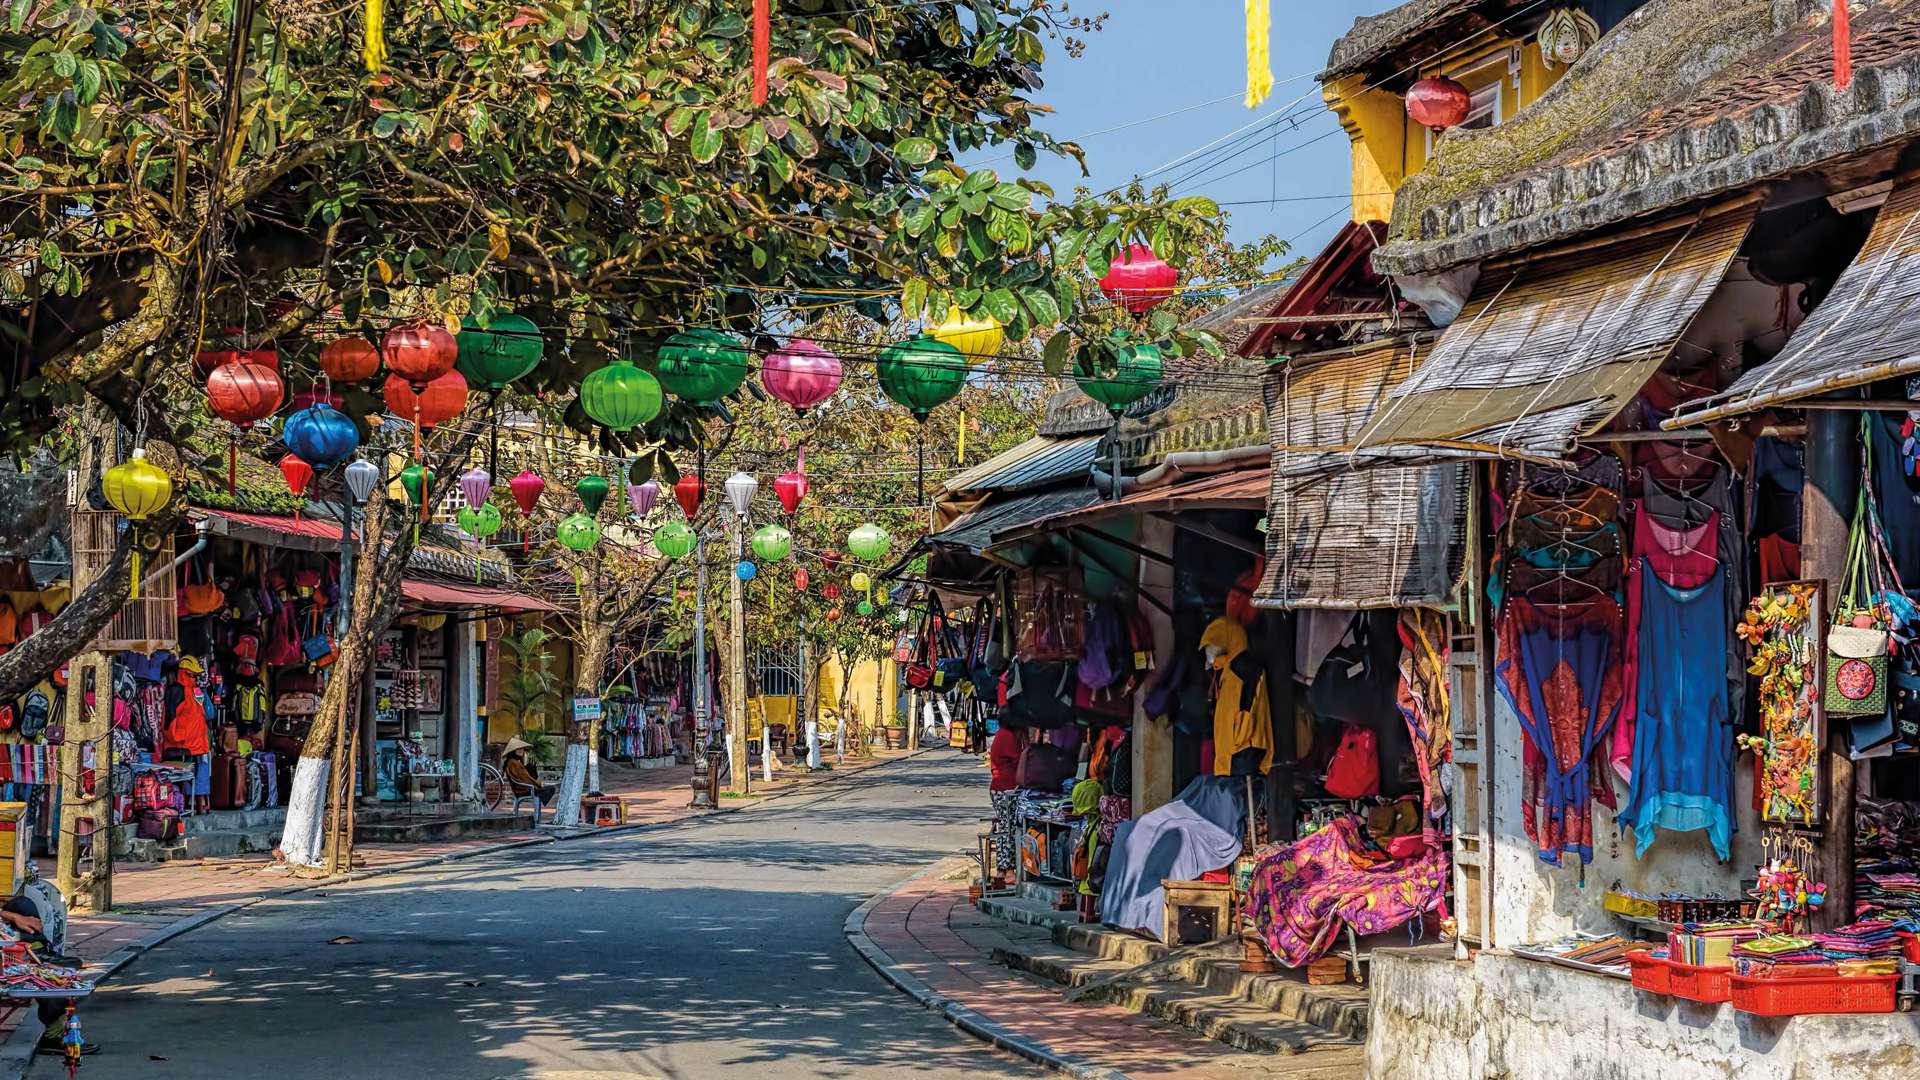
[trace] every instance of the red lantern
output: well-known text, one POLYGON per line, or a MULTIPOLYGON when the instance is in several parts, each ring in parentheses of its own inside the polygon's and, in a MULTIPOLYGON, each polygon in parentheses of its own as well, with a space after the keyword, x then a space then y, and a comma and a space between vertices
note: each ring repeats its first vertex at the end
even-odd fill
POLYGON ((279 460, 279 466, 291 494, 297 497, 303 496, 314 474, 314 470, 306 461, 295 454, 288 453, 279 460))
POLYGON ((827 610, 823 615, 829 623, 838 622, 842 616, 842 612, 839 608, 835 607, 827 610))
POLYGON ((296 412, 317 404, 326 404, 335 409, 342 409, 344 402, 341 395, 330 390, 323 390, 319 383, 314 383, 306 390, 296 392, 291 395, 288 404, 290 412, 296 412))
POLYGON ((835 550, 830 549, 821 553, 821 558, 824 565, 829 571, 834 571, 839 568, 843 560, 843 556, 835 550))
POLYGON ((809 582, 809 575, 807 570, 803 567, 796 569, 794 575, 794 587, 799 591, 804 591, 808 588, 809 582))
POLYGON ((384 386, 384 397, 391 411, 398 416, 414 420, 419 427, 430 429, 440 423, 458 416, 465 406, 467 397, 466 379, 458 371, 448 371, 432 380, 417 394, 407 380, 397 375, 389 376, 384 386))
POLYGON ((1099 280, 1100 287, 1108 299, 1136 315, 1145 313, 1170 298, 1178 279, 1178 271, 1155 255, 1150 246, 1135 243, 1128 246, 1125 253, 1111 262, 1108 273, 1099 280))
MULTIPOLYGON (((193 362, 196 375, 204 380, 214 371, 227 364, 242 360, 261 365, 278 372, 278 353, 273 347, 249 350, 227 349, 202 351, 196 354, 193 362)), ((240 332, 235 328, 234 333, 240 332)))
POLYGON ((393 328, 384 337, 383 350, 389 369, 415 387, 423 387, 453 370, 459 352, 455 336, 438 324, 422 324, 415 326, 393 328))
POLYGON ((841 587, 836 583, 830 582, 823 587, 822 596, 829 601, 836 601, 841 598, 842 592, 841 587))
POLYGON ((244 429, 276 412, 283 402, 283 387, 279 377, 272 367, 252 362, 244 357, 222 364, 207 377, 207 392, 210 405, 216 415, 244 429))
POLYGON ((704 482, 698 474, 684 474, 674 483, 674 495, 688 520, 695 518, 704 497, 705 489, 704 482))
POLYGON ((1415 83, 1406 94, 1406 109, 1409 117, 1437 133, 1457 126, 1466 120, 1471 111, 1471 94, 1464 85, 1452 79, 1442 77, 1425 79, 1415 83))
POLYGON ((370 342, 359 336, 346 336, 330 341, 321 349, 318 362, 320 369, 334 382, 359 382, 370 378, 378 371, 380 364, 380 351, 370 342))
POLYGON ((790 515, 795 514, 807 491, 808 486, 805 475, 798 471, 788 471, 777 476, 773 485, 777 497, 785 512, 790 515))

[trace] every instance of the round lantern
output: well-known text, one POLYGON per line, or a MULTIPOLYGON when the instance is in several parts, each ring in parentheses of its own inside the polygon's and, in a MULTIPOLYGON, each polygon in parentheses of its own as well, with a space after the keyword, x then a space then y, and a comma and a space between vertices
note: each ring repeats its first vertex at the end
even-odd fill
POLYGON ((1159 258, 1148 245, 1129 244, 1124 253, 1110 262, 1108 273, 1098 280, 1101 290, 1108 299, 1136 315, 1145 313, 1171 297, 1178 278, 1177 270, 1159 258))
POLYGON ((696 539, 694 531, 682 521, 672 521, 654 530, 652 538, 654 546, 667 558, 676 560, 690 554, 695 547, 696 539))
POLYGON ((492 476, 486 469, 476 466, 459 476, 459 483, 465 503, 470 507, 477 507, 487 503, 490 497, 492 488, 492 476))
POLYGON ((330 389, 323 389, 320 383, 309 384, 308 389, 295 392, 290 396, 287 404, 290 410, 296 412, 318 404, 324 404, 336 409, 342 408, 343 397, 330 389))
POLYGON ((1005 334, 1004 325, 990 315, 983 315, 977 318, 969 316, 955 305, 949 309, 945 319, 931 330, 932 337, 957 349, 973 363, 982 363, 995 358, 1004 343, 1005 334))
MULTIPOLYGON (((220 367, 242 360, 270 368, 279 374, 279 356, 276 349, 270 347, 258 349, 226 349, 204 350, 196 353, 193 363, 195 374, 203 380, 220 367)), ((240 328, 230 327, 226 333, 236 336, 241 333, 240 328)))
POLYGON ((356 506, 365 504, 381 478, 381 471, 378 466, 362 458, 349 463, 342 471, 345 484, 356 506))
POLYGON ((576 513, 568 516, 559 523, 556 529, 557 538, 564 546, 577 553, 583 553, 593 548, 600 541, 601 527, 595 519, 585 514, 576 513))
POLYGON ((412 464, 403 469, 400 475, 400 481, 412 505, 421 507, 424 515, 425 501, 431 489, 433 471, 419 464, 412 464))
POLYGON ((736 471, 724 482, 724 488, 728 501, 737 515, 744 517, 749 513, 752 501, 758 491, 758 483, 755 477, 743 471, 736 471))
POLYGON ((673 485, 676 500, 689 520, 696 517, 705 493, 705 483, 698 474, 683 474, 673 485))
POLYGON ((279 460, 278 464, 291 494, 297 497, 303 497, 314 474, 314 467, 295 453, 288 453, 279 460))
POLYGON ((866 523, 853 530, 848 537, 848 547, 855 557, 865 562, 872 563, 885 556, 890 545, 891 538, 887 531, 873 523, 866 523))
POLYGON ((1418 123, 1436 132, 1453 128, 1466 120, 1471 111, 1471 94, 1464 85, 1455 80, 1443 77, 1419 80, 1406 93, 1406 109, 1409 116, 1418 123))
POLYGON ((863 571, 856 571, 850 578, 850 584, 853 589, 862 593, 870 593, 872 582, 870 575, 863 571))
POLYGON ((635 517, 643 520, 650 515, 657 502, 660 491, 658 480, 650 479, 642 484, 627 484, 627 492, 635 517))
POLYGON ((745 582, 753 580, 757 575, 757 568, 753 562, 742 560, 735 566, 735 574, 740 581, 745 582))
POLYGON ((403 376, 390 375, 384 385, 384 396, 390 410, 394 415, 417 423, 420 428, 431 429, 440 423, 458 416, 465 407, 467 398, 467 382, 457 371, 448 371, 430 381, 419 391, 403 376))
POLYGON ((837 551, 829 549, 822 552, 820 556, 823 564, 829 571, 837 570, 845 558, 837 551))
POLYGON ((425 387, 453 370, 458 356, 458 346, 454 335, 438 324, 423 324, 414 326, 392 328, 384 337, 382 350, 389 370, 415 387, 425 387))
POLYGON ((808 588, 810 579, 808 571, 805 567, 801 567, 795 569, 793 580, 795 590, 804 592, 808 588))
POLYGON ((1118 366, 1109 372, 1100 369, 1106 358, 1101 350, 1083 347, 1076 362, 1075 380, 1084 393, 1116 415, 1127 407, 1144 398, 1159 385, 1163 372, 1163 358, 1160 349, 1152 343, 1116 343, 1110 354, 1118 366))
MULTIPOLYGON (((146 460, 144 449, 135 449, 128 460, 105 470, 101 477, 102 493, 108 503, 135 525, 165 507, 172 497, 173 487, 169 475, 146 460)), ((141 578, 140 563, 140 546, 136 542, 131 549, 130 577, 130 598, 138 598, 141 578)))
POLYGON ((273 368, 243 358, 221 365, 207 377, 207 393, 210 405, 216 415, 244 429, 278 411, 283 401, 283 384, 273 368))
POLYGON ((857 614, 864 617, 871 616, 874 612, 874 607, 872 603, 863 599, 856 606, 856 610, 857 614))
POLYGON ((842 617, 842 612, 839 608, 836 607, 825 610, 824 617, 829 623, 837 623, 842 617))
POLYGON ((756 531, 751 538, 751 547, 757 557, 764 562, 774 563, 785 559, 791 550, 791 535, 788 530, 777 525, 769 524, 756 531))
POLYGON ((285 445, 313 468, 323 470, 331 467, 353 455, 359 445, 358 431, 352 421, 344 414, 327 404, 316 404, 292 414, 283 425, 281 437, 285 445))
POLYGON ((790 516, 796 513, 809 488, 804 474, 794 469, 779 475, 774 482, 775 493, 784 511, 790 516))
POLYGON ((490 503, 482 503, 477 506, 462 507, 456 516, 457 523, 461 530, 479 539, 484 539, 499 531, 504 523, 499 509, 490 503))
POLYGON ((836 583, 830 582, 823 586, 822 593, 823 598, 834 602, 842 597, 842 588, 836 583))
POLYGON ((879 382, 884 393, 892 400, 907 407, 918 419, 924 420, 933 409, 957 396, 965 384, 969 368, 965 356, 956 348, 924 333, 883 350, 877 360, 879 382))
POLYGON ((761 367, 761 383, 770 395, 802 412, 828 398, 842 383, 843 365, 835 354, 809 340, 795 339, 766 358, 761 367))
POLYGON ((597 474, 588 474, 580 479, 574 487, 588 515, 597 515, 610 492, 610 485, 606 478, 597 474))
POLYGON ((544 489, 545 483, 543 479, 529 470, 524 470, 509 481, 509 487, 512 495, 524 515, 531 515, 544 489))
POLYGON ((380 368, 380 354, 378 348, 365 338, 357 336, 344 336, 327 342, 320 350, 318 364, 322 372, 333 382, 352 383, 370 379, 380 368))
POLYGON ((746 348, 733 336, 708 328, 695 328, 672 335, 658 352, 658 378, 663 387, 674 395, 697 405, 711 405, 738 389, 748 374, 748 354, 746 348))
POLYGON ((589 374, 582 382, 579 394, 583 410, 597 423, 612 430, 624 432, 650 421, 660 413, 664 399, 660 383, 653 375, 624 359, 617 360, 589 374))
POLYGON ((472 385, 496 392, 525 376, 538 365, 544 354, 544 344, 538 327, 530 320, 518 315, 504 314, 494 317, 484 329, 473 318, 463 319, 461 332, 455 336, 456 353, 455 366, 472 385))

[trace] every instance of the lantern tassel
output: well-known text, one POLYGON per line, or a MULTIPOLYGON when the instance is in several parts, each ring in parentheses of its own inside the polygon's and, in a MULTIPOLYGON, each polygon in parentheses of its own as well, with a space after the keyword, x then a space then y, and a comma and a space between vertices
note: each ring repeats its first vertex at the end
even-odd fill
POLYGON ((1250 109, 1258 106, 1268 98, 1274 84, 1270 60, 1270 45, 1271 23, 1270 0, 1245 0, 1247 79, 1245 106, 1250 109))
POLYGON ((137 534, 130 551, 130 582, 129 599, 139 599, 141 578, 140 559, 137 534))
POLYGON ((384 67, 388 54, 384 33, 384 0, 366 0, 364 19, 363 62, 369 74, 378 74, 384 67))
POLYGON ((230 497, 237 496, 237 439, 230 434, 229 445, 228 493, 230 497))
POLYGON ((1852 76, 1850 21, 1848 0, 1833 0, 1833 18, 1834 83, 1837 89, 1845 90, 1849 87, 1852 76))
POLYGON ((963 410, 959 413, 956 454, 956 465, 964 462, 966 444, 967 424, 966 414, 963 410))
POLYGON ((770 49, 770 0, 752 0, 753 103, 757 106, 766 104, 768 97, 769 59, 770 49))

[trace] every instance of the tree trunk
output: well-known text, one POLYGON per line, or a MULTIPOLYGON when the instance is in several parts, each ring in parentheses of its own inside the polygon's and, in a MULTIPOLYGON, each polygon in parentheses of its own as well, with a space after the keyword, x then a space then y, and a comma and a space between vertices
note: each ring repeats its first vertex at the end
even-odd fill
MULTIPOLYGON (((597 790, 599 724, 573 722, 570 727, 570 737, 564 772, 555 801, 554 825, 577 825, 580 820, 580 798, 590 788, 597 790)), ((580 648, 574 684, 574 696, 579 697, 598 697, 601 672, 611 649, 613 627, 598 620, 598 590, 587 586, 582 592, 583 612, 594 612, 594 621, 582 621, 582 634, 576 639, 580 648)))

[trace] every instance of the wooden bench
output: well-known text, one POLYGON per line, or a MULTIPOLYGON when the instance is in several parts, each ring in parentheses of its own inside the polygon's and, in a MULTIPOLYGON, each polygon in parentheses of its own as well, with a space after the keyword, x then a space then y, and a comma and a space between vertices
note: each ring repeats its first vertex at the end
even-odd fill
POLYGON ((1165 895, 1163 943, 1171 947, 1220 940, 1233 936, 1235 929, 1233 888, 1228 882, 1162 880, 1165 895))

